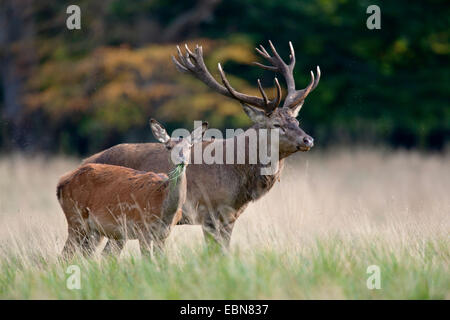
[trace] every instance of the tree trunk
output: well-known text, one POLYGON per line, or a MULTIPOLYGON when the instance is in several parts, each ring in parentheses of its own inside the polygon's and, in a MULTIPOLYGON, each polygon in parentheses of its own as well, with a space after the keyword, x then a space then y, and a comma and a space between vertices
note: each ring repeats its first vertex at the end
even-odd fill
POLYGON ((3 130, 6 135, 6 147, 11 148, 25 148, 30 142, 28 138, 29 135, 27 131, 23 129, 23 108, 22 97, 26 90, 25 86, 26 80, 36 59, 36 55, 33 49, 34 29, 32 14, 32 0, 3 0, 0 9, 0 73, 3 98, 2 122, 6 126, 6 130, 3 130))
POLYGON ((175 19, 165 30, 162 36, 162 42, 176 42, 182 39, 194 29, 198 27, 202 22, 206 21, 211 18, 215 8, 222 0, 198 0, 197 5, 193 8, 182 14, 175 19))

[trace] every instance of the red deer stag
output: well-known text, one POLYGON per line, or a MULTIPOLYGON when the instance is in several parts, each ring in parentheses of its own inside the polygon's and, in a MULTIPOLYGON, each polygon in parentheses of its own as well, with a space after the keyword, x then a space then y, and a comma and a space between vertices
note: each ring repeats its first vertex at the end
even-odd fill
MULTIPOLYGON (((258 79, 258 87, 262 97, 246 95, 237 91, 231 86, 219 64, 219 71, 223 85, 216 81, 207 69, 203 59, 202 46, 197 46, 193 52, 187 47, 184 55, 178 46, 178 59, 172 57, 178 70, 192 75, 204 83, 213 90, 240 102, 244 111, 255 124, 244 133, 245 135, 250 130, 279 129, 279 170, 273 175, 260 175, 261 164, 209 164, 203 163, 190 165, 187 170, 187 181, 188 187, 187 200, 183 208, 183 217, 179 224, 201 224, 208 244, 220 243, 224 248, 228 248, 231 234, 235 221, 251 201, 258 199, 270 190, 280 175, 285 157, 299 151, 308 151, 313 145, 313 139, 301 129, 296 118, 308 94, 317 87, 320 77, 320 70, 317 66, 317 77, 311 71, 311 80, 305 89, 296 90, 293 73, 296 60, 293 47, 290 42, 290 63, 285 63, 269 40, 272 55, 262 46, 255 50, 271 65, 266 65, 255 62, 258 67, 279 73, 286 80, 287 94, 281 107, 281 87, 276 77, 276 98, 269 100, 258 79)), ((119 165, 145 171, 167 172, 169 168, 166 161, 167 153, 159 144, 151 143, 142 144, 120 144, 98 153, 85 160, 84 163, 102 163, 119 165)), ((216 139, 208 142, 203 141, 203 147, 213 144, 221 144, 225 147, 229 139, 216 139)), ((248 158, 249 149, 247 144, 244 157, 248 158)), ((226 146, 222 157, 226 158, 226 146)), ((238 136, 231 138, 236 140, 238 136)))
POLYGON ((87 164, 61 177, 57 187, 57 196, 68 222, 68 238, 63 250, 63 255, 70 258, 78 248, 87 256, 92 253, 104 236, 116 240, 116 244, 107 243, 106 251, 112 252, 114 244, 119 252, 127 239, 139 239, 142 254, 148 254, 151 241, 156 249, 160 249, 169 233, 170 227, 178 222, 182 215, 181 208, 186 198, 186 167, 190 160, 191 148, 194 143, 201 141, 203 132, 208 128, 206 122, 200 127, 194 130, 189 137, 182 139, 171 139, 164 128, 155 120, 151 119, 150 123, 153 133, 157 139, 166 150, 173 150, 165 153, 166 160, 169 155, 175 167, 169 174, 139 171, 121 166, 102 164, 87 164))

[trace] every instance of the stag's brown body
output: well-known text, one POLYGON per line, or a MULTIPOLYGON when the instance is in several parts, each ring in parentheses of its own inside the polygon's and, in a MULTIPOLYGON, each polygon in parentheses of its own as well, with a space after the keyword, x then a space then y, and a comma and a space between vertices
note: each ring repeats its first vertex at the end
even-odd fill
MULTIPOLYGON (((197 46, 193 52, 187 47, 184 55, 178 47, 178 60, 172 57, 176 67, 182 72, 189 73, 207 85, 211 89, 240 102, 245 111, 255 124, 248 130, 278 129, 280 133, 279 140, 279 170, 270 176, 260 175, 261 164, 191 164, 187 170, 187 178, 188 190, 186 203, 183 207, 183 216, 181 223, 201 224, 206 238, 220 243, 227 248, 235 221, 251 201, 259 198, 270 190, 279 177, 283 164, 283 159, 297 151, 308 151, 313 145, 313 139, 301 129, 296 118, 308 94, 317 87, 320 77, 320 70, 317 66, 317 77, 311 71, 311 80, 307 87, 296 91, 293 73, 295 62, 294 48, 290 42, 290 63, 286 64, 269 40, 272 56, 262 45, 257 51, 270 65, 256 64, 260 67, 281 74, 286 81, 287 95, 281 108, 281 86, 275 77, 276 98, 269 100, 258 79, 258 88, 262 97, 250 96, 239 92, 232 88, 219 63, 219 71, 223 85, 217 82, 207 69, 203 59, 202 47, 197 46)), ((144 144, 121 144, 94 155, 84 161, 84 163, 104 163, 120 165, 144 171, 168 172, 166 153, 158 144, 146 143, 144 144)), ((225 140, 217 139, 210 143, 227 145, 225 140)), ((248 156, 248 146, 244 152, 248 156)))

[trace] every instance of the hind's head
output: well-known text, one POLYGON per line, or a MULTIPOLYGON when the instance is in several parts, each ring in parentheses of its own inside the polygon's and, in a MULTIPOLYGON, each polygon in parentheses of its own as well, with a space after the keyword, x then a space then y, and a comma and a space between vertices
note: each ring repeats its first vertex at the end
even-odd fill
POLYGON ((172 161, 174 165, 183 164, 181 165, 186 165, 190 162, 191 149, 194 144, 201 141, 203 137, 204 132, 208 129, 208 122, 203 122, 202 125, 193 130, 191 134, 184 138, 171 138, 168 134, 166 130, 159 122, 154 119, 150 119, 150 126, 155 137, 158 141, 165 145, 166 149, 170 151, 172 161))

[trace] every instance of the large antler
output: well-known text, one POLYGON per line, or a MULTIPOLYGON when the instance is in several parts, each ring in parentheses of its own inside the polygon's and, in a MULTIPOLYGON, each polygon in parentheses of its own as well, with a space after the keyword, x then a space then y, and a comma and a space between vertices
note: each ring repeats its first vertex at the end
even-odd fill
POLYGON ((264 69, 281 73, 285 79, 287 86, 287 95, 284 102, 283 107, 294 108, 300 104, 312 90, 316 88, 319 82, 321 74, 319 67, 317 65, 317 77, 315 78, 314 74, 311 70, 311 80, 309 84, 306 88, 299 90, 295 90, 295 81, 293 76, 293 72, 295 65, 295 54, 293 46, 291 42, 289 42, 290 52, 290 63, 286 64, 280 56, 271 41, 269 39, 269 44, 273 55, 272 57, 262 45, 260 45, 260 49, 256 48, 256 50, 260 55, 271 63, 271 66, 264 65, 254 61, 254 64, 264 69))
POLYGON ((278 107, 281 101, 281 87, 276 77, 275 80, 277 95, 273 100, 269 100, 261 85, 259 78, 258 81, 258 88, 262 97, 252 96, 238 92, 231 86, 219 62, 218 67, 223 85, 218 83, 208 70, 204 62, 203 57, 202 47, 197 45, 193 53, 186 44, 185 45, 186 51, 185 55, 183 55, 178 45, 177 47, 179 61, 172 55, 172 59, 179 71, 183 72, 190 73, 210 87, 212 89, 223 95, 233 98, 243 103, 251 105, 261 109, 269 114, 278 107))
MULTIPOLYGON (((202 47, 197 45, 194 53, 185 45, 186 51, 185 56, 177 45, 179 62, 173 55, 172 59, 179 71, 183 72, 190 73, 214 90, 224 95, 235 99, 239 101, 256 107, 262 109, 269 114, 278 107, 281 101, 281 88, 277 78, 274 78, 277 94, 276 98, 269 100, 262 87, 260 80, 258 78, 258 88, 262 97, 251 96, 236 91, 230 84, 219 62, 218 67, 223 85, 218 83, 208 70, 204 62, 203 57, 202 47)), ((278 72, 284 77, 287 85, 287 95, 282 107, 293 108, 299 105, 313 89, 317 86, 320 79, 320 69, 318 66, 316 79, 313 72, 311 70, 311 82, 305 89, 295 90, 295 81, 293 76, 293 72, 295 64, 295 53, 291 42, 289 42, 290 50, 290 63, 286 64, 276 50, 271 41, 269 41, 273 55, 272 57, 261 44, 260 49, 256 48, 258 53, 272 64, 271 66, 264 65, 254 61, 254 64, 267 70, 278 72)))

